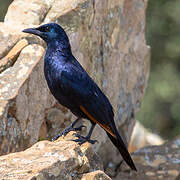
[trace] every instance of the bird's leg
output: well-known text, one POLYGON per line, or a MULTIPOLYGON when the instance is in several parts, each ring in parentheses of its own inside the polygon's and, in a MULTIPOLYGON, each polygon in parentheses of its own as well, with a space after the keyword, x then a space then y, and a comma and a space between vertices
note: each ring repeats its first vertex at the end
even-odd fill
POLYGON ((63 135, 66 135, 68 132, 73 131, 81 131, 83 127, 86 127, 82 125, 76 128, 74 128, 74 125, 82 118, 77 118, 77 119, 73 121, 70 125, 61 132, 54 137, 53 136, 52 141, 55 141, 56 140, 63 135))
POLYGON ((78 139, 71 140, 77 142, 78 142, 79 145, 81 145, 86 142, 88 142, 92 144, 94 144, 99 141, 95 140, 91 140, 90 138, 92 134, 93 130, 95 126, 95 125, 93 122, 92 125, 87 136, 85 137, 82 136, 78 134, 75 134, 76 137, 78 137, 78 139))

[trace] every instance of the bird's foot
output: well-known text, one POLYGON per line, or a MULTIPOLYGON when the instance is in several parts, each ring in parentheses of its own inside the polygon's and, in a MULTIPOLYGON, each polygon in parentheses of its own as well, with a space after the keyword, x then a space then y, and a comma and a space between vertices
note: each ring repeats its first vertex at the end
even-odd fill
POLYGON ((71 131, 81 131, 83 127, 87 127, 83 125, 82 125, 76 128, 73 127, 72 124, 69 126, 61 132, 54 137, 53 136, 52 141, 55 141, 56 140, 63 135, 65 136, 65 135, 71 131))
POLYGON ((78 134, 75 134, 75 137, 78 137, 78 139, 74 139, 71 141, 74 141, 78 143, 80 145, 84 144, 86 142, 90 142, 88 143, 94 144, 99 141, 95 140, 91 140, 90 137, 87 136, 85 137, 78 134))

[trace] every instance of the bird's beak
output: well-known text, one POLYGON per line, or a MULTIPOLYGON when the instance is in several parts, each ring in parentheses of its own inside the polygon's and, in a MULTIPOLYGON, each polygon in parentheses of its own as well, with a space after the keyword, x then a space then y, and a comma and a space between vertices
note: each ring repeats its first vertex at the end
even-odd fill
POLYGON ((21 32, 32 34, 39 36, 43 35, 42 34, 42 32, 35 28, 27 28, 29 29, 25 29, 21 32))

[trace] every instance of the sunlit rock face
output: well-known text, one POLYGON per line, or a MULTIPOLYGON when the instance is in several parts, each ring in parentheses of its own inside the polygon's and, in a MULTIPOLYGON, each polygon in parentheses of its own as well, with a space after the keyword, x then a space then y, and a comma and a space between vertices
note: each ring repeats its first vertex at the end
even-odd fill
POLYGON ((0 171, 1 175, 1 179, 16 180, 28 180, 26 179, 33 180, 58 180, 62 179, 64 180, 68 179, 77 180, 111 180, 111 178, 106 175, 103 171, 103 167, 102 162, 97 154, 93 150, 90 144, 86 143, 81 146, 74 142, 69 140, 74 137, 74 132, 70 132, 65 138, 61 138, 54 142, 46 141, 41 141, 35 144, 30 148, 26 150, 21 152, 12 153, 0 157, 0 163, 1 167, 0 171))
MULTIPOLYGON (((45 45, 39 38, 22 33, 21 32, 24 28, 36 26, 43 23, 54 22, 61 24, 65 29, 69 36, 73 53, 90 75, 101 88, 108 97, 113 106, 115 115, 115 121, 121 135, 127 144, 129 141, 135 121, 135 115, 140 106, 141 102, 147 82, 149 71, 149 48, 146 44, 144 35, 145 25, 145 19, 146 1, 111 0, 82 0, 74 1, 70 0, 62 1, 57 0, 53 1, 33 0, 14 0, 7 12, 4 23, 0 23, 0 40, 0 56, 3 64, 7 59, 14 62, 6 66, 0 66, 1 71, 0 78, 0 150, 1 154, 23 150, 32 145, 40 139, 50 138, 63 129, 75 118, 67 109, 58 104, 49 91, 43 75, 43 58, 45 50, 45 45), (17 43, 22 39, 26 39, 20 47, 17 43)), ((119 153, 113 146, 102 129, 97 126, 94 131, 92 139, 98 139, 99 143, 95 144, 93 148, 101 155, 105 163, 112 161, 116 163, 120 162, 120 157, 119 153)))

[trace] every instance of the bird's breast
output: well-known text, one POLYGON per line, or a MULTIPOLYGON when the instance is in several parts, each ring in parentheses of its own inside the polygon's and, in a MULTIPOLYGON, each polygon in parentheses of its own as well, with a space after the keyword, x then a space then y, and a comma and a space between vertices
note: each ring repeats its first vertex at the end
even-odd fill
POLYGON ((49 88, 54 97, 58 100, 59 103, 67 107, 69 103, 69 99, 68 98, 65 94, 63 88, 62 90, 62 85, 61 74, 65 67, 61 66, 63 65, 58 64, 58 67, 57 64, 50 64, 45 62, 44 66, 44 70, 45 78, 47 82, 49 88))

